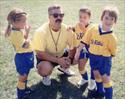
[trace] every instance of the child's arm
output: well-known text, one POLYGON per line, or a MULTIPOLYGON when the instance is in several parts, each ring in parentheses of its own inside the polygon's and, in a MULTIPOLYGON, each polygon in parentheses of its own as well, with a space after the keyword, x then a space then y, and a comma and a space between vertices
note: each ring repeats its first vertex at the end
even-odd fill
POLYGON ((75 61, 78 61, 80 54, 81 50, 86 46, 82 43, 79 43, 81 44, 77 47, 76 51, 75 56, 74 60, 75 58, 75 61))
POLYGON ((90 44, 92 33, 92 28, 90 28, 85 34, 81 42, 80 43, 80 44, 77 49, 76 51, 75 58, 76 62, 79 58, 80 54, 80 52, 85 46, 90 44))
POLYGON ((28 25, 25 26, 24 35, 24 44, 21 46, 24 48, 28 48, 29 46, 29 41, 30 43, 29 36, 30 28, 32 28, 28 25))
POLYGON ((111 56, 115 56, 117 48, 117 40, 115 36, 113 35, 110 39, 108 45, 108 47, 111 53, 111 56))

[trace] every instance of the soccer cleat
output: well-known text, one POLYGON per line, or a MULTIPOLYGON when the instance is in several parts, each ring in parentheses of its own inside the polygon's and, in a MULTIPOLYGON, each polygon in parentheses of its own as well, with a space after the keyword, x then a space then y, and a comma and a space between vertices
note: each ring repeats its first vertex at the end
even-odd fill
POLYGON ((96 91, 93 90, 92 92, 92 90, 88 92, 88 99, 104 99, 104 93, 100 93, 96 91))
POLYGON ((89 88, 88 90, 87 99, 93 99, 95 97, 96 89, 90 90, 89 88))
POLYGON ((104 94, 100 93, 96 93, 95 98, 96 99, 104 99, 104 94))
POLYGON ((62 72, 68 76, 72 76, 76 74, 72 71, 68 69, 70 68, 66 69, 59 67, 58 70, 62 72))
POLYGON ((51 84, 51 80, 49 76, 45 76, 47 77, 43 77, 42 83, 46 86, 50 86, 51 84))

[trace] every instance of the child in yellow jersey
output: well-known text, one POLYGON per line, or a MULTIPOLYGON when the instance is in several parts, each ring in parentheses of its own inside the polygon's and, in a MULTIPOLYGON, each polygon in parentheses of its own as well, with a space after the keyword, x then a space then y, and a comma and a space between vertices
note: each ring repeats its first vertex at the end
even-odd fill
POLYGON ((97 89, 96 93, 94 94, 93 95, 94 98, 103 99, 101 98, 105 97, 105 99, 112 99, 113 93, 112 85, 110 77, 110 73, 112 64, 112 57, 115 56, 116 52, 116 38, 113 32, 112 28, 115 23, 116 23, 118 15, 118 11, 116 7, 105 7, 105 8, 102 13, 101 19, 101 23, 99 25, 95 25, 93 28, 89 29, 83 38, 83 40, 80 45, 78 49, 80 50, 76 53, 75 57, 76 61, 78 59, 80 52, 85 45, 88 45, 89 47, 89 51, 90 65, 93 71, 94 75, 96 81, 97 89))
MULTIPOLYGON (((72 29, 75 35, 74 44, 77 52, 77 47, 79 46, 80 42, 84 36, 87 30, 93 27, 93 25, 94 24, 90 23, 91 12, 89 8, 87 7, 81 7, 79 10, 79 21, 72 29)), ((78 68, 80 73, 82 77, 82 79, 78 82, 78 86, 80 87, 84 87, 84 89, 86 89, 88 85, 89 92, 89 94, 91 90, 91 94, 93 92, 96 87, 96 84, 94 78, 93 72, 91 72, 91 78, 89 82, 89 87, 88 84, 88 75, 86 69, 86 64, 88 60, 89 54, 87 50, 88 48, 88 46, 86 46, 86 48, 81 50, 80 55, 78 61, 78 68)))
POLYGON ((16 69, 19 74, 18 82, 17 87, 17 95, 18 99, 23 99, 23 98, 25 95, 30 93, 32 91, 28 88, 27 87, 27 80, 29 72, 30 72, 31 68, 33 68, 34 64, 34 57, 33 52, 31 46, 31 44, 28 36, 30 28, 27 24, 26 20, 27 20, 26 14, 27 16, 26 12, 25 12, 21 9, 15 8, 17 9, 14 9, 9 13, 7 18, 8 24, 8 26, 6 30, 5 36, 7 37, 14 47, 15 51, 16 51, 15 60, 16 69))

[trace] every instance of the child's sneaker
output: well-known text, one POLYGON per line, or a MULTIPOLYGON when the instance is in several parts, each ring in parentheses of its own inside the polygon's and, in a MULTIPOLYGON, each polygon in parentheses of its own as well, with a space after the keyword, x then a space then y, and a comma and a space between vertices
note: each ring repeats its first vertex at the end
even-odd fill
MULTIPOLYGON (((88 84, 88 80, 81 79, 78 83, 78 86, 84 86, 82 85, 88 84)), ((89 85, 87 85, 87 86, 88 86, 89 85)))
POLYGON ((80 88, 84 93, 85 91, 88 86, 88 81, 83 79, 81 79, 77 84, 79 89, 80 88))
POLYGON ((51 80, 49 76, 45 76, 47 77, 43 77, 42 83, 47 86, 50 86, 51 84, 51 80))

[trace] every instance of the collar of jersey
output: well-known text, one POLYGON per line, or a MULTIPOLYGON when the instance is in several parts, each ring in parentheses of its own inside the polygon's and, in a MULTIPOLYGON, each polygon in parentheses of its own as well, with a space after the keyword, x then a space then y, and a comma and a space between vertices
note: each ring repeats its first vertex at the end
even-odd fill
POLYGON ((22 29, 14 28, 12 26, 12 30, 19 31, 22 29))
POLYGON ((100 24, 98 27, 100 35, 102 35, 109 34, 113 32, 112 30, 110 31, 103 32, 101 26, 100 28, 100 24))

